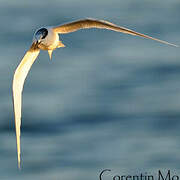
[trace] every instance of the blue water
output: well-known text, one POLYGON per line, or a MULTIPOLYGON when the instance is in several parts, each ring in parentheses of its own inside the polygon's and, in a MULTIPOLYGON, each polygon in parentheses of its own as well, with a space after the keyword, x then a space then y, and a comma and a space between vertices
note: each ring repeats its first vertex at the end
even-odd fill
POLYGON ((22 151, 22 171, 18 172, 17 165, 16 145, 11 90, 11 84, 14 71, 31 42, 34 31, 38 28, 45 25, 55 25, 78 19, 89 17, 106 20, 161 39, 180 45, 180 4, 179 0, 154 1, 128 0, 124 1, 114 0, 94 1, 74 0, 21 1, 23 0, 10 1, 0 0, 0 60, 0 98, 0 180, 30 180, 35 179, 42 180, 87 180, 98 179, 101 170, 109 168, 111 173, 104 175, 104 179, 110 180, 114 174, 129 174, 133 175, 143 173, 155 174, 158 169, 166 170, 170 169, 173 173, 180 174, 179 166, 180 156, 180 58, 179 49, 153 41, 105 30, 84 30, 61 36, 62 41, 67 46, 53 52, 52 62, 49 60, 47 52, 42 51, 33 66, 28 76, 24 87, 23 98, 22 131, 21 141, 22 151))

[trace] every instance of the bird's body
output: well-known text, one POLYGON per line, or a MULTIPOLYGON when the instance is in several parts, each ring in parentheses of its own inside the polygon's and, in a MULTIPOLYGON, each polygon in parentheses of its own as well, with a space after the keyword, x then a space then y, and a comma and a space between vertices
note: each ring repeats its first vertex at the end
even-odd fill
POLYGON ((64 45, 59 39, 59 34, 64 34, 73 32, 82 29, 95 28, 112 30, 113 31, 120 32, 142 37, 160 42, 166 44, 177 47, 178 46, 149 36, 134 31, 111 23, 106 21, 91 19, 82 19, 84 20, 80 20, 68 23, 63 25, 53 27, 44 27, 37 30, 34 35, 32 44, 29 50, 28 50, 15 71, 13 81, 13 101, 14 107, 15 121, 16 133, 17 145, 18 163, 19 169, 20 167, 20 137, 21 115, 21 111, 22 93, 24 82, 29 71, 32 65, 36 59, 39 54, 40 50, 47 50, 49 54, 50 60, 53 50, 60 47, 64 47, 64 45))

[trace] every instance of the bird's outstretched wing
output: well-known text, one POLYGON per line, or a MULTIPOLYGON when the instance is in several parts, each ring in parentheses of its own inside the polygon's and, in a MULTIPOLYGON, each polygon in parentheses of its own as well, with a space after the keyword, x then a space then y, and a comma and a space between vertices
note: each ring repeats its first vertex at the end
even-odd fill
POLYGON ((152 37, 144 34, 139 33, 121 26, 116 25, 107 21, 92 19, 82 19, 84 20, 80 20, 68 23, 54 27, 53 30, 58 33, 63 34, 70 33, 76 31, 80 29, 84 29, 95 28, 106 29, 115 31, 120 32, 137 36, 140 36, 145 38, 150 39, 166 44, 173 46, 178 47, 177 45, 171 43, 155 38, 152 37))
POLYGON ((15 71, 13 79, 13 100, 15 119, 16 136, 17 146, 18 162, 18 166, 20 169, 20 135, 21 117, 21 111, 22 97, 22 93, 24 82, 29 71, 33 63, 37 57, 40 51, 36 46, 34 42, 26 53, 15 71))

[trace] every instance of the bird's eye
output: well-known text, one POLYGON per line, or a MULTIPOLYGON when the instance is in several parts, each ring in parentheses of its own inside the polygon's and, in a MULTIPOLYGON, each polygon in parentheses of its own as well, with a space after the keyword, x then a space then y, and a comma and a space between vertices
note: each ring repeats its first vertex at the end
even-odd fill
POLYGON ((43 28, 39 29, 36 33, 36 35, 42 35, 42 39, 44 39, 48 34, 48 30, 46 28, 43 28))

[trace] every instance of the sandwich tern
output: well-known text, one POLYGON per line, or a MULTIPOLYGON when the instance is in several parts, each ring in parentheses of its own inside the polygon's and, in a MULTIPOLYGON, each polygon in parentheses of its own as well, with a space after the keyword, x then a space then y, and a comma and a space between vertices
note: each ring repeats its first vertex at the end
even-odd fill
POLYGON ((13 79, 13 83, 12 88, 13 92, 13 96, 14 114, 15 118, 16 138, 17 149, 18 165, 19 169, 20 167, 20 160, 21 162, 20 153, 21 153, 20 146, 20 135, 21 117, 22 95, 23 88, 24 82, 29 71, 32 65, 36 59, 40 52, 40 50, 47 50, 49 55, 50 60, 51 59, 53 50, 57 49, 55 48, 65 47, 65 45, 61 42, 59 38, 59 34, 64 34, 73 32, 82 29, 97 28, 102 29, 106 29, 114 31, 128 34, 138 36, 149 39, 157 41, 161 43, 162 43, 173 46, 178 47, 177 45, 169 43, 170 42, 163 41, 144 34, 139 33, 121 26, 116 25, 107 21, 92 19, 81 19, 83 20, 79 20, 61 25, 57 26, 50 26, 41 28, 36 31, 33 37, 33 40, 31 45, 29 49, 25 54, 17 68, 16 68, 13 79))

